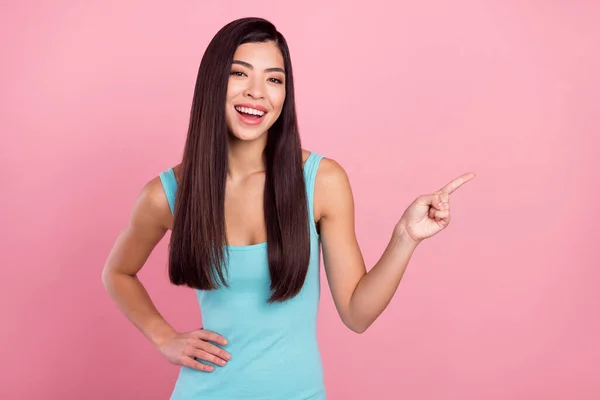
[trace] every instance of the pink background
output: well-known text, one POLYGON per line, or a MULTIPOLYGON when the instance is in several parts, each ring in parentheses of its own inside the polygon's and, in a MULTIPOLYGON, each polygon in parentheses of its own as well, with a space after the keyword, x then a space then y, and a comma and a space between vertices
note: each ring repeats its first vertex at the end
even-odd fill
MULTIPOLYGON (((0 177, 2 183, 0 250, 1 358, 1 399, 168 399, 177 372, 117 310, 101 285, 101 269, 114 240, 128 218, 135 197, 145 182, 176 163, 182 151, 196 72, 205 46, 220 27, 236 17, 255 15, 271 18, 288 38, 294 62, 299 116, 304 147, 338 160, 348 171, 356 197, 357 232, 369 269, 378 259, 399 216, 417 195, 434 191, 463 172, 474 171, 479 175, 452 196, 453 220, 449 228, 419 247, 389 308, 363 336, 345 329, 335 311, 324 276, 319 332, 330 399, 600 399, 600 264, 598 254, 600 147, 600 5, 587 1, 501 1, 357 2, 312 0, 297 2, 246 1, 212 2, 190 1, 2 2, 0 28, 2 51, 0 177)), ((160 311, 178 330, 196 329, 201 321, 193 291, 168 285, 165 238, 140 275, 160 311)))

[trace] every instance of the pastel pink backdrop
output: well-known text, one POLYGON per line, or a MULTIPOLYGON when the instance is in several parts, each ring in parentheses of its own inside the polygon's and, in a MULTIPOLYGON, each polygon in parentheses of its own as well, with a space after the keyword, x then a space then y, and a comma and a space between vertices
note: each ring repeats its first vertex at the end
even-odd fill
MULTIPOLYGON (((271 18, 289 39, 294 64, 299 116, 304 147, 338 160, 348 171, 356 198, 357 233, 369 268, 377 261, 399 216, 418 194, 434 191, 463 172, 474 171, 479 175, 453 195, 451 227, 418 248, 396 295, 387 310, 365 334, 357 335, 344 328, 335 312, 324 275, 319 330, 329 399, 600 399, 600 344, 598 235, 600 75, 600 6, 591 2, 453 1, 426 2, 338 1, 266 2, 133 1, 91 2, 3 2, 0 40, 2 44, 1 121, 1 301, 2 305, 0 399, 166 399, 178 373, 117 310, 102 287, 100 273, 109 250, 126 222, 135 197, 144 183, 178 161, 182 151, 197 68, 208 41, 222 25, 240 16, 255 15, 271 18)), ((178 330, 197 329, 201 319, 193 292, 167 282, 165 238, 140 275, 160 311, 178 330)))

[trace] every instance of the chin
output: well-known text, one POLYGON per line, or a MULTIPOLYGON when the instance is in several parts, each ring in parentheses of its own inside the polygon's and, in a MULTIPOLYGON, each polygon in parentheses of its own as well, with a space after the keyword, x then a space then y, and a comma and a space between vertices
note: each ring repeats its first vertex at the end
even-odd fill
POLYGON ((229 119, 227 124, 230 137, 236 140, 248 142, 257 140, 263 138, 266 134, 272 124, 270 120, 265 120, 258 124, 254 125, 250 125, 246 124, 239 120, 236 114, 229 119))
POLYGON ((229 134, 233 139, 241 141, 254 141, 259 139, 263 137, 267 132, 263 130, 250 130, 242 128, 237 127, 229 130, 229 134))

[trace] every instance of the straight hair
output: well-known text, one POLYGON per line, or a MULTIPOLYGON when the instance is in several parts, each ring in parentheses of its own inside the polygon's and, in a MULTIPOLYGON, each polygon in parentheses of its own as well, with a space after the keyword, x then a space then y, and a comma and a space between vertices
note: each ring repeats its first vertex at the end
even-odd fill
POLYGON ((181 177, 175 203, 174 221, 169 248, 169 278, 173 284, 186 286, 200 290, 211 290, 227 285, 227 241, 224 203, 228 156, 228 129, 226 124, 225 109, 228 80, 234 53, 240 44, 273 41, 278 47, 284 59, 286 97, 281 114, 269 130, 263 155, 266 167, 266 177, 263 203, 266 227, 268 260, 271 281, 269 303, 285 301, 297 295, 303 286, 308 269, 310 250, 309 218, 303 171, 301 143, 298 129, 290 52, 285 39, 272 23, 262 18, 242 18, 229 23, 216 34, 209 44, 201 60, 194 91, 189 126, 182 159, 181 177))

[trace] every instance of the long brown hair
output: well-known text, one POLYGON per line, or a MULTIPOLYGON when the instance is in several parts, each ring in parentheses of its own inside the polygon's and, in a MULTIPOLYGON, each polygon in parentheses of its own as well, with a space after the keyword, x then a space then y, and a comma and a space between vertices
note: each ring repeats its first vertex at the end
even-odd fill
POLYGON ((180 182, 176 197, 173 227, 169 249, 169 275, 171 283, 203 290, 215 289, 221 285, 227 286, 226 271, 227 243, 224 206, 228 153, 228 134, 225 117, 226 92, 233 56, 238 46, 245 43, 272 41, 277 44, 284 60, 286 95, 281 115, 269 130, 264 155, 266 166, 266 179, 264 193, 264 209, 267 237, 268 260, 271 280, 271 295, 268 302, 284 301, 297 295, 303 286, 307 272, 310 254, 309 220, 302 164, 302 152, 296 116, 291 58, 286 40, 270 21, 259 18, 242 18, 229 23, 218 32, 209 44, 200 63, 193 98, 188 132, 184 150, 180 182))

